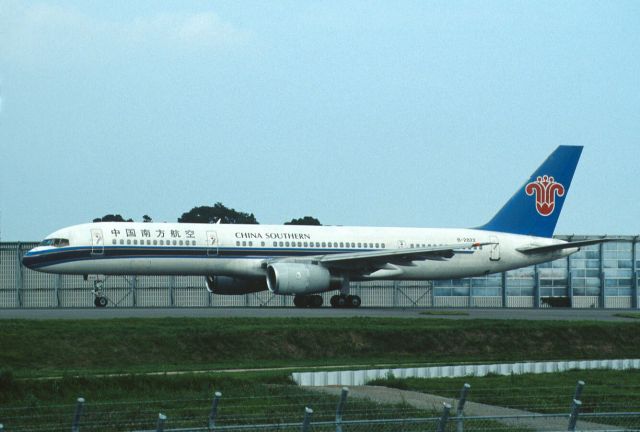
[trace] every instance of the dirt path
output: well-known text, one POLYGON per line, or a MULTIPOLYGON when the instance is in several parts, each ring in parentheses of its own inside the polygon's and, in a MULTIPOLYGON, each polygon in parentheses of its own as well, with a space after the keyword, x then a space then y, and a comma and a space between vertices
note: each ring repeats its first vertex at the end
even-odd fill
MULTIPOLYGON (((469 417, 474 416, 493 416, 497 417, 516 416, 526 416, 519 418, 506 418, 493 420, 504 424, 510 427, 531 428, 537 431, 566 431, 569 423, 568 413, 565 417, 525 417, 537 414, 532 412, 490 405, 467 401, 464 410, 464 414, 469 417)), ((456 400, 449 399, 441 396, 379 386, 355 386, 349 388, 349 397, 364 398, 381 403, 405 403, 419 409, 441 412, 445 402, 452 405, 451 415, 455 416, 456 400)), ((624 430, 620 427, 582 421, 578 421, 576 430, 607 431, 624 430)), ((328 387, 306 387, 314 390, 339 396, 342 387, 326 386, 328 387)))

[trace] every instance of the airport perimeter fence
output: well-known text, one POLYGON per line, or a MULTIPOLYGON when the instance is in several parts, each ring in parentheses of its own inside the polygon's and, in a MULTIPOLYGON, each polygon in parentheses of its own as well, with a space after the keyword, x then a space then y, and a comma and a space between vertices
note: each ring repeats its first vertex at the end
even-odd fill
MULTIPOLYGON (((352 283, 352 293, 360 296, 364 307, 411 307, 542 308, 556 307, 638 309, 640 304, 638 287, 640 283, 640 258, 638 254, 638 237, 618 237, 615 241, 586 247, 570 257, 539 265, 502 273, 466 279, 434 281, 380 281, 352 283)), ((205 288, 204 278, 196 276, 113 276, 105 279, 103 293, 109 300, 108 307, 293 307, 293 297, 276 295, 267 291, 235 296, 210 294, 205 288)), ((0 246, 0 308, 77 308, 94 307, 93 282, 91 277, 86 282, 82 276, 44 274, 22 267, 20 258, 37 243, 2 242, 0 246)), ((599 238, 603 236, 557 236, 565 240, 578 240, 599 238)), ((325 306, 335 292, 322 294, 325 306)))
POLYGON ((584 383, 579 380, 572 393, 560 398, 569 389, 544 388, 552 393, 542 401, 529 399, 525 389, 519 389, 521 401, 515 404, 506 397, 487 405, 474 403, 470 384, 464 384, 453 399, 424 394, 424 400, 409 399, 394 403, 391 399, 383 403, 363 398, 349 396, 349 389, 345 387, 328 392, 324 389, 279 395, 223 398, 221 392, 215 392, 212 399, 184 399, 90 403, 79 397, 75 404, 40 405, 35 402, 25 407, 0 407, 0 432, 72 431, 77 432, 118 431, 153 432, 222 431, 229 432, 252 431, 352 432, 431 431, 439 432, 540 431, 640 431, 640 411, 637 406, 637 397, 624 399, 618 397, 628 391, 637 394, 638 386, 612 385, 606 390, 597 386, 582 404, 584 383))

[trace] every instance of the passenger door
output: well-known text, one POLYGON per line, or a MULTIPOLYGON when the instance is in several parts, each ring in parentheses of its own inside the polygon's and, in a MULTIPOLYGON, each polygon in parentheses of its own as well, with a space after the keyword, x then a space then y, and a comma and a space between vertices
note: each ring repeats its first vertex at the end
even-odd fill
POLYGON ((92 237, 91 243, 92 247, 91 252, 92 255, 104 255, 104 241, 102 229, 91 229, 91 239, 92 237))
POLYGON ((490 260, 493 261, 499 261, 500 259, 500 247, 498 238, 495 236, 491 236, 490 239, 491 245, 489 245, 491 249, 490 250, 490 260))
POLYGON ((218 243, 217 232, 215 231, 207 231, 206 235, 207 237, 207 255, 212 256, 216 256, 218 253, 218 243))

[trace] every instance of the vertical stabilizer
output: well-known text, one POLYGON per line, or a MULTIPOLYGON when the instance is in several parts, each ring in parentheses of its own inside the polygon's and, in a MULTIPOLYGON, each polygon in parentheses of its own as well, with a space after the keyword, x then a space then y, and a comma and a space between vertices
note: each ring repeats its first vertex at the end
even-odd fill
POLYGON ((515 193, 496 215, 486 224, 477 228, 484 230, 545 237, 551 237, 554 231, 565 200, 579 159, 583 148, 582 146, 559 146, 515 193))

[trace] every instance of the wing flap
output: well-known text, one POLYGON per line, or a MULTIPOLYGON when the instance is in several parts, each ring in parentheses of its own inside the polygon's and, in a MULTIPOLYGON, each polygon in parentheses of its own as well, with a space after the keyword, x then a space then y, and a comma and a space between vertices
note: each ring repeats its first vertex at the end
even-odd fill
POLYGON ((431 259, 436 260, 448 259, 454 256, 457 250, 465 250, 491 243, 474 243, 468 242, 424 248, 400 249, 384 250, 335 254, 322 256, 316 260, 323 265, 330 266, 336 264, 377 263, 406 263, 415 260, 431 259))

